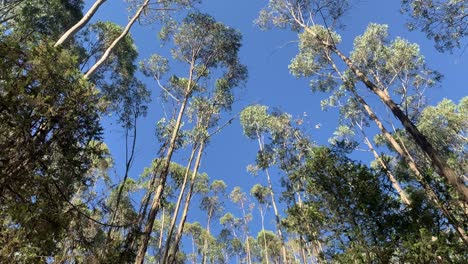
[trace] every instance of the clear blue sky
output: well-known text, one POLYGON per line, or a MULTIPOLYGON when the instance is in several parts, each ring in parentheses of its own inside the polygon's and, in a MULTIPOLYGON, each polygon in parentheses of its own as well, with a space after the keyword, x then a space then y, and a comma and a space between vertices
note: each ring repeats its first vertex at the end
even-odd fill
MULTIPOLYGON (((308 116, 304 123, 309 124, 308 132, 312 135, 313 140, 324 145, 336 127, 338 115, 335 111, 323 112, 320 108, 320 101, 325 95, 311 93, 306 79, 296 79, 288 72, 288 64, 297 52, 297 34, 282 30, 262 31, 252 24, 261 7, 268 2, 264 0, 205 0, 198 7, 200 11, 212 15, 219 21, 239 30, 243 35, 243 46, 240 54, 242 62, 247 65, 249 72, 249 80, 232 111, 237 112, 247 105, 258 103, 279 108, 299 118, 306 112, 308 116), (322 123, 321 129, 314 129, 317 123, 322 123)), ((445 97, 458 102, 461 97, 467 94, 468 74, 468 53, 456 49, 453 54, 436 52, 431 42, 421 32, 410 32, 404 26, 407 17, 399 13, 400 1, 356 0, 353 8, 345 17, 343 21, 346 27, 341 33, 343 40, 342 49, 347 52, 351 49, 354 37, 363 33, 369 22, 388 24, 391 36, 399 36, 419 44, 429 66, 445 75, 441 88, 426 91, 432 105, 445 97)), ((235 121, 214 138, 207 149, 200 170, 208 173, 211 179, 223 179, 228 185, 229 191, 236 186, 241 186, 244 191, 248 193, 251 187, 260 180, 263 184, 263 174, 255 178, 246 172, 246 166, 255 161, 257 145, 243 136, 239 122, 235 121)), ((153 102, 150 106, 148 116, 138 123, 138 139, 136 151, 136 161, 132 170, 132 177, 136 178, 155 156, 157 151, 156 139, 154 135, 155 125, 161 116, 162 111, 157 99, 159 91, 155 83, 149 80, 148 85, 153 94, 153 102)), ((141 58, 147 58, 152 52, 165 53, 157 37, 157 26, 144 26, 136 25, 132 30, 141 58)), ((105 137, 116 162, 116 171, 121 174, 124 169, 123 138, 123 131, 109 120, 105 120, 105 137)), ((102 20, 110 20, 122 25, 126 24, 127 12, 123 1, 111 0, 102 6, 96 17, 102 20)), ((196 219, 203 223, 205 219, 199 219, 202 214, 190 212, 189 221, 196 219)), ((175 161, 185 161, 188 157, 181 155, 176 155, 175 161)), ((279 181, 275 174, 275 187, 280 187, 279 181)), ((86 9, 95 0, 86 0, 86 9)))

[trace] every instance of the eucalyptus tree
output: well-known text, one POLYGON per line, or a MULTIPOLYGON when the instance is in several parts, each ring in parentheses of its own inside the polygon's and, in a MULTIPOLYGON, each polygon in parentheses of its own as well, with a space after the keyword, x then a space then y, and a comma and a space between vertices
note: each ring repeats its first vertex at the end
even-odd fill
MULTIPOLYGON (((216 128, 212 127, 217 125, 221 109, 229 109, 232 102, 231 92, 226 90, 228 88, 226 80, 217 79, 214 95, 208 95, 208 97, 200 97, 194 98, 190 108, 192 118, 197 120, 195 126, 192 140, 194 143, 199 145, 199 147, 192 174, 190 179, 189 188, 185 198, 184 208, 181 217, 175 239, 171 248, 168 247, 164 259, 165 262, 168 257, 167 261, 172 262, 172 259, 178 249, 180 241, 182 237, 183 228, 186 220, 194 189, 196 187, 197 177, 197 172, 201 162, 203 151, 210 138, 217 133, 221 131, 223 127, 231 122, 232 117, 227 123, 220 127, 216 128), (211 127, 212 131, 209 130, 211 127)), ((232 76, 238 76, 234 78, 244 78, 244 72, 242 67, 238 73, 231 75, 232 76), (240 76, 236 75, 241 72, 240 76)), ((219 189, 223 186, 221 182, 216 182, 215 189, 219 189)), ((182 190, 180 195, 183 194, 182 190)))
MULTIPOLYGON (((457 105, 449 100, 445 99, 435 106, 428 106, 422 112, 417 124, 419 129, 428 135, 430 142, 435 146, 437 150, 444 154, 451 167, 461 174, 466 173, 466 154, 464 148, 466 144, 466 139, 465 135, 467 127, 466 120, 466 97, 457 105)), ((402 131, 396 130, 394 135, 401 143, 405 148, 410 150, 419 166, 425 170, 429 176, 427 180, 430 185, 436 190, 444 206, 449 209, 453 218, 448 220, 459 223, 460 228, 466 225, 466 207, 463 203, 452 198, 454 190, 445 185, 439 175, 435 174, 431 169, 431 165, 424 157, 423 153, 420 152, 402 131)), ((396 168, 401 171, 404 171, 406 166, 403 162, 398 162, 396 168)))
MULTIPOLYGON (((206 211, 207 215, 207 220, 206 229, 207 235, 211 235, 211 220, 214 218, 220 217, 224 210, 222 198, 223 195, 227 186, 224 181, 220 180, 216 180, 211 183, 209 188, 209 192, 204 194, 201 202, 200 206, 202 210, 206 211)), ((204 241, 203 249, 202 262, 204 264, 206 264, 209 258, 208 253, 208 249, 209 245, 207 237, 204 241)))
POLYGON ((463 43, 464 38, 468 35, 468 19, 466 2, 462 0, 452 0, 448 1, 434 0, 402 0, 402 12, 409 14, 411 18, 409 21, 408 26, 411 31, 417 29, 427 34, 427 37, 434 40, 436 45, 434 46, 440 51, 451 51, 455 48, 459 48, 463 43))
MULTIPOLYGON (((387 93, 393 88, 395 94, 401 95, 401 105, 409 117, 416 122, 425 104, 422 92, 426 87, 430 87, 438 80, 439 76, 425 66, 417 45, 398 38, 390 44, 387 39, 387 26, 371 24, 363 35, 356 38, 355 45, 351 58, 357 65, 368 65, 368 72, 374 76, 387 93)), ((403 143, 398 141, 388 130, 380 119, 362 96, 358 94, 354 83, 350 82, 347 75, 350 72, 340 73, 337 66, 332 60, 328 59, 330 64, 343 82, 343 86, 331 96, 326 104, 340 106, 340 111, 343 119, 348 119, 352 126, 357 127, 364 136, 365 142, 369 146, 370 142, 365 135, 363 126, 369 126, 365 114, 375 123, 390 146, 394 150, 402 157, 409 166, 414 176, 424 189, 428 198, 437 205, 464 240, 468 241, 462 224, 453 216, 454 212, 445 204, 443 199, 425 177, 423 168, 417 164, 414 151, 409 151, 403 143), (346 95, 349 90, 349 96, 346 100, 341 99, 346 95)), ((408 201, 408 198, 393 176, 386 172, 403 201, 408 201)))
MULTIPOLYGON (((264 224, 265 212, 268 207, 268 199, 270 194, 270 190, 266 187, 265 187, 260 184, 255 184, 252 188, 250 192, 251 195, 257 200, 258 204, 257 206, 259 210, 261 218, 261 224, 262 228, 261 232, 263 236, 262 241, 264 242, 262 243, 259 242, 262 247, 263 245, 263 249, 265 257, 264 258, 266 263, 268 264, 269 262, 270 257, 268 251, 269 246, 267 243, 267 239, 264 224)), ((260 241, 258 237, 257 236, 257 241, 260 241)), ((257 235, 260 236, 260 233, 257 235)))
POLYGON ((144 257, 153 222, 158 210, 158 204, 165 186, 168 165, 175 149, 176 136, 181 126, 187 105, 191 98, 198 94, 202 97, 194 102, 198 117, 197 126, 199 130, 196 137, 200 145, 193 170, 195 177, 199 166, 204 147, 208 138, 206 130, 216 122, 219 112, 224 109, 229 109, 233 101, 231 89, 242 83, 246 78, 246 68, 238 61, 238 51, 240 47, 241 36, 237 31, 217 22, 208 15, 197 13, 192 13, 185 18, 174 34, 173 39, 175 47, 172 52, 175 60, 188 64, 188 78, 171 77, 170 82, 172 94, 176 97, 180 106, 165 159, 166 163, 162 167, 159 184, 156 189, 151 208, 149 212, 142 242, 138 254, 136 262, 141 263, 144 257), (200 84, 203 80, 209 83, 214 81, 214 87, 204 87, 200 84), (217 68, 216 72, 210 73, 210 70, 217 68))
POLYGON ((252 247, 249 234, 249 222, 252 221, 252 214, 251 212, 253 208, 249 205, 249 201, 246 194, 242 191, 240 187, 235 187, 229 195, 231 201, 239 206, 242 212, 242 224, 243 238, 246 255, 246 262, 249 264, 253 263, 252 251, 252 247))
MULTIPOLYGON (((339 20, 349 6, 349 1, 344 0, 338 1, 320 0, 314 1, 306 0, 302 1, 290 0, 270 0, 268 6, 260 12, 260 16, 257 22, 264 27, 272 25, 280 27, 288 27, 294 30, 302 30, 300 37, 300 52, 290 66, 292 71, 301 76, 317 76, 317 80, 313 82, 315 89, 327 91, 335 85, 334 77, 336 73, 333 65, 342 65, 346 68, 348 77, 346 81, 348 90, 358 92, 349 88, 361 83, 388 108, 421 150, 423 151, 432 164, 451 186, 457 190, 458 194, 463 201, 468 201, 468 189, 459 176, 447 165, 446 161, 418 129, 404 107, 395 102, 395 97, 403 95, 405 100, 404 92, 414 89, 410 81, 421 75, 417 71, 420 67, 414 68, 414 57, 410 57, 410 61, 400 61, 405 56, 397 56, 398 60, 393 60, 390 52, 385 52, 385 38, 379 37, 375 40, 364 37, 356 39, 355 50, 351 56, 347 56, 339 49, 340 37, 331 26, 339 25, 339 20), (395 62, 398 67, 390 68, 395 62), (402 88, 398 89, 399 85, 407 85, 402 88), (399 67, 400 62, 405 67, 399 67)), ((398 39, 392 44, 397 48, 404 45, 405 41, 398 39)), ((376 26, 370 26, 371 31, 376 26)))
POLYGON ((259 247, 263 247, 261 261, 261 263, 275 263, 282 263, 281 260, 282 256, 281 255, 281 244, 282 244, 280 240, 274 232, 267 230, 262 229, 257 235, 257 242, 259 247), (269 249, 269 254, 267 249, 269 249))
POLYGON ((220 218, 220 223, 223 227, 220 233, 220 239, 224 239, 225 243, 224 250, 227 251, 227 255, 226 259, 229 259, 230 256, 235 255, 236 257, 236 262, 240 262, 242 251, 242 243, 239 237, 243 223, 243 219, 235 217, 232 213, 228 212, 220 218))
POLYGON ((275 162, 276 157, 273 149, 270 148, 266 149, 266 141, 265 136, 270 136, 271 140, 273 141, 284 132, 285 124, 289 123, 289 116, 284 114, 276 116, 268 114, 266 106, 255 105, 245 108, 241 113, 240 120, 243 127, 244 134, 251 139, 255 139, 258 143, 259 149, 257 157, 257 167, 265 173, 267 180, 267 187, 270 193, 271 202, 274 212, 276 225, 276 229, 278 236, 282 242, 282 262, 287 263, 288 261, 286 248, 284 244, 285 239, 281 229, 281 220, 277 204, 274 193, 272 182, 268 168, 275 162))

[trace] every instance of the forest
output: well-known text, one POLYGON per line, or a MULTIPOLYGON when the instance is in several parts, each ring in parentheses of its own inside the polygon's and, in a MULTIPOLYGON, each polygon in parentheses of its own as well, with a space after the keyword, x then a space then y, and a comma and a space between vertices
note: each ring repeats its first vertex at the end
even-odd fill
POLYGON ((468 263, 468 12, 467 0, 128 0, 0 0, 0 263, 161 263, 323 264, 328 263, 413 263, 468 263))

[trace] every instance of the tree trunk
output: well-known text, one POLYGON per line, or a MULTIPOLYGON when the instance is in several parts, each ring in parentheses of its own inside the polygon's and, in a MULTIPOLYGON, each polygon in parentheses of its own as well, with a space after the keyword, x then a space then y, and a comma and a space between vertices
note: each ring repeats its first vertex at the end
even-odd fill
POLYGON ((207 264, 207 260, 208 244, 208 237, 210 234, 210 229, 211 213, 208 214, 207 224, 206 231, 207 229, 207 234, 204 239, 204 242, 202 256, 202 264, 207 264))
MULTIPOLYGON (((437 195, 437 194, 432 188, 426 181, 423 176, 420 172, 414 160, 409 153, 405 152, 401 146, 383 125, 381 121, 366 102, 357 92, 354 87, 349 89, 353 96, 361 105, 367 113, 371 120, 372 119, 386 139, 394 149, 407 163, 410 169, 415 175, 418 182, 422 185, 424 189, 426 194, 429 198, 436 206, 440 208, 442 212, 460 236, 464 242, 464 243, 468 245, 468 237, 464 229, 457 220, 448 209, 441 201, 437 195)), ((333 60, 329 56, 328 59, 334 69, 340 76, 344 81, 344 79, 333 60)))
POLYGON ((360 130, 363 135, 365 144, 367 145, 369 149, 373 154, 375 158, 380 164, 385 171, 392 185, 397 192, 401 199, 403 203, 407 206, 411 206, 411 201, 406 193, 401 187, 399 183, 387 166, 386 164, 378 154, 374 148, 371 142, 366 135, 362 127, 358 126, 360 130))
POLYGON ((244 231, 246 247, 247 255, 247 263, 250 264, 252 263, 251 252, 249 239, 248 230, 248 223, 246 219, 246 216, 244 204, 242 200, 241 201, 241 207, 243 215, 244 227, 244 231))
POLYGON ((266 240, 266 236, 264 226, 264 213, 260 204, 259 207, 261 218, 261 222, 263 235, 264 241, 264 248, 265 252, 266 264, 269 264, 269 259, 268 248, 266 240))
POLYGON ((173 152, 174 152, 178 133, 179 132, 188 99, 188 95, 186 95, 181 105, 169 146, 168 151, 164 160, 163 168, 161 172, 160 179, 148 216, 147 224, 146 225, 143 234, 142 244, 140 245, 137 256, 135 262, 137 264, 143 264, 144 259, 154 223, 155 218, 157 213, 159 209, 160 200, 163 193, 166 181, 173 152))
POLYGON ((57 47, 61 45, 65 42, 70 38, 72 37, 88 23, 97 11, 99 8, 106 0, 96 0, 95 2, 85 15, 83 16, 81 20, 76 23, 76 24, 66 31, 54 45, 54 47, 57 47))
MULTIPOLYGON (((405 129, 421 149, 428 157, 433 165, 438 168, 440 174, 445 177, 449 184, 452 185, 465 203, 468 202, 468 189, 460 178, 456 174, 446 163, 440 156, 427 139, 411 121, 408 117, 389 96, 376 85, 362 72, 352 63, 352 61, 333 45, 324 42, 323 44, 329 49, 339 56, 346 65, 369 90, 379 97, 380 100, 390 109, 393 114, 401 123, 405 129)), ((310 28, 305 28, 311 33, 310 28)))
MULTIPOLYGON (((274 210, 276 224, 277 232, 281 242, 281 250, 283 263, 288 263, 287 253, 286 248, 284 242, 284 237, 282 233, 280 219, 279 213, 274 196, 271 179, 270 176, 269 171, 266 167, 264 170, 267 177, 268 187, 270 192, 270 196, 272 201, 272 205, 274 210)), ((259 134, 257 132, 257 138, 259 146, 261 152, 263 152, 264 148, 264 147, 263 143, 259 134)))
POLYGON ((178 198, 175 207, 173 215, 169 229, 166 241, 166 244, 163 257, 163 263, 166 263, 167 257, 169 250, 174 230, 176 224, 177 218, 183 197, 183 196, 185 192, 192 162, 198 147, 196 144, 194 144, 191 153, 188 163, 188 164, 185 171, 184 178, 178 198))
POLYGON ((364 108, 368 114, 370 118, 374 121, 384 136, 391 145, 397 152, 407 163, 412 172, 415 174, 417 181, 422 185, 424 189, 426 194, 433 203, 438 207, 439 207, 447 219, 452 225, 464 242, 468 245, 468 237, 466 234, 464 229, 456 219, 450 212, 446 206, 442 203, 436 193, 432 188, 426 181, 423 176, 420 172, 413 158, 404 151, 401 146, 383 125, 367 103, 366 103, 362 97, 360 97, 354 89, 350 89, 354 95, 354 96, 364 108))
POLYGON ((167 262, 163 262, 166 264, 174 263, 179 244, 182 238, 183 230, 186 220, 188 213, 190 203, 192 196, 196 178, 201 160, 203 151, 205 146, 205 142, 201 142, 197 155, 194 167, 190 181, 190 185, 185 201, 184 208, 175 238, 174 242, 170 250, 169 254, 167 258, 167 262))
POLYGON ((108 58, 115 47, 129 32, 131 28, 135 22, 141 15, 143 11, 149 4, 150 0, 145 0, 145 1, 140 7, 135 14, 130 20, 122 32, 111 44, 106 50, 99 60, 84 74, 84 79, 89 79, 96 71, 108 58))

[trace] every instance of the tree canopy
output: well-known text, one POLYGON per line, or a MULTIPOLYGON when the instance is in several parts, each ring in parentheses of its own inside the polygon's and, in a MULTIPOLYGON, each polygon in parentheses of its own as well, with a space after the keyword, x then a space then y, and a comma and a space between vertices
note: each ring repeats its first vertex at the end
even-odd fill
POLYGON ((2 0, 0 6, 0 263, 272 263, 465 263, 468 258, 467 212, 468 200, 468 98, 466 94, 466 40, 468 24, 466 1, 404 0, 390 3, 340 0, 281 0, 249 1, 135 0, 117 1, 95 0, 2 0))

